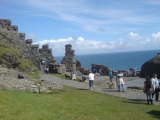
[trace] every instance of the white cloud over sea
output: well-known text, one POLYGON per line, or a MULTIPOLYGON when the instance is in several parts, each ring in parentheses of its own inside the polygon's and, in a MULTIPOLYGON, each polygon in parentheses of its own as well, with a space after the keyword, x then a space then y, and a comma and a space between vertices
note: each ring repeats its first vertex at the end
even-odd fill
POLYGON ((65 53, 65 46, 66 44, 70 44, 72 45, 72 49, 74 49, 76 55, 83 54, 88 54, 93 53, 91 54, 100 53, 115 52, 134 51, 144 50, 159 49, 160 37, 160 32, 154 33, 150 36, 152 37, 147 37, 140 35, 136 33, 131 32, 127 34, 126 37, 118 40, 103 42, 105 41, 93 40, 86 40, 85 38, 81 37, 72 37, 59 39, 55 40, 55 39, 48 40, 44 39, 43 41, 38 41, 37 44, 39 44, 41 46, 45 44, 48 44, 51 49, 52 47, 53 55, 58 56, 63 56, 65 53))

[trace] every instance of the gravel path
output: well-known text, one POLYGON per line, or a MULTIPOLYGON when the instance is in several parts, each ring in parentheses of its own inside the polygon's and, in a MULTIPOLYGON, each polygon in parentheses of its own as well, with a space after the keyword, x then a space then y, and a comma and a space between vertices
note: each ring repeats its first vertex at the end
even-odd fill
MULTIPOLYGON (((135 101, 142 102, 146 101, 146 94, 144 94, 142 90, 131 89, 127 89, 128 86, 134 86, 143 87, 144 79, 140 78, 135 78, 131 80, 126 80, 129 78, 124 78, 126 79, 125 86, 125 92, 117 92, 117 90, 113 89, 111 89, 107 88, 106 83, 109 79, 108 76, 97 76, 99 77, 95 78, 95 89, 91 90, 93 91, 102 93, 116 96, 121 97, 127 98, 132 100, 135 101), (96 84, 97 83, 99 84, 96 84)), ((65 85, 77 88, 78 89, 82 89, 89 90, 88 80, 85 82, 80 82, 76 81, 68 80, 61 79, 55 76, 49 74, 41 73, 40 74, 41 79, 46 80, 48 80, 56 83, 65 85)), ((160 105, 160 102, 155 102, 154 100, 154 104, 159 105, 160 105)))

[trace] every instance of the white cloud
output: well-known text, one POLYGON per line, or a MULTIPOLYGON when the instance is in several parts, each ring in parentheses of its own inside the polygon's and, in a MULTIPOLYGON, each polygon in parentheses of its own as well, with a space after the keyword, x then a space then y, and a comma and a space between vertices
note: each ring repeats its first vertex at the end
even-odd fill
POLYGON ((135 33, 131 32, 132 33, 129 33, 125 39, 120 39, 116 41, 109 41, 107 42, 95 40, 86 40, 82 37, 71 37, 64 39, 66 38, 56 40, 52 39, 53 40, 47 40, 39 41, 37 42, 41 45, 45 44, 49 44, 49 47, 52 48, 53 52, 53 54, 57 56, 59 55, 63 56, 65 52, 65 45, 67 44, 71 44, 73 49, 75 50, 75 53, 76 55, 81 54, 92 54, 97 53, 116 52, 129 51, 140 50, 159 49, 160 39, 160 32, 152 34, 151 38, 144 37, 135 33))
MULTIPOLYGON (((25 6, 24 9, 19 10, 16 8, 14 9, 17 9, 16 13, 25 14, 25 15, 34 16, 48 17, 49 18, 56 19, 64 21, 73 22, 79 27, 87 31, 89 31, 97 33, 111 33, 110 31, 114 32, 120 30, 116 28, 119 28, 125 31, 126 25, 134 25, 134 27, 129 28, 132 29, 140 29, 136 26, 138 25, 146 25, 150 24, 154 22, 160 21, 160 18, 158 13, 158 9, 154 12, 153 6, 145 7, 144 7, 147 2, 145 1, 140 1, 138 0, 134 2, 135 1, 127 1, 127 0, 121 3, 114 1, 116 2, 110 2, 103 0, 100 2, 96 1, 98 0, 91 1, 93 0, 81 0, 77 2, 77 0, 33 0, 27 0, 22 2, 19 0, 11 2, 18 4, 25 6), (115 26, 118 25, 119 27, 115 26)), ((154 0, 150 3, 159 3, 158 1, 154 0)), ((154 5, 156 4, 151 4, 154 5)))
POLYGON ((154 39, 160 40, 160 32, 156 33, 153 33, 152 36, 154 39))

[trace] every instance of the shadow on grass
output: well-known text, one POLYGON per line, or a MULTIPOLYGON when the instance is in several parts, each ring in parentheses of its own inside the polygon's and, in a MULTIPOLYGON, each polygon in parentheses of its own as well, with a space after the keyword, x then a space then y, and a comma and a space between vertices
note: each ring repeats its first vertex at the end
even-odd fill
POLYGON ((90 89, 81 88, 76 89, 79 90, 88 90, 90 89))
POLYGON ((160 111, 154 110, 147 112, 148 115, 149 113, 152 117, 160 119, 160 111))
POLYGON ((118 92, 117 89, 104 88, 103 87, 101 91, 106 92, 118 92))
POLYGON ((129 101, 122 101, 122 102, 135 104, 144 104, 149 105, 146 103, 146 99, 129 99, 129 101))

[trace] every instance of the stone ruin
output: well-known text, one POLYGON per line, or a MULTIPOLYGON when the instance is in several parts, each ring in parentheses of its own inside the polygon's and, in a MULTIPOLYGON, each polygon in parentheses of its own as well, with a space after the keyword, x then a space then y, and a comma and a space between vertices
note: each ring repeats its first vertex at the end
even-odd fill
MULTIPOLYGON (((11 24, 11 20, 7 19, 0 19, 0 42, 12 45, 14 47, 16 47, 22 51, 22 52, 19 57, 21 58, 19 59, 26 59, 31 60, 34 64, 35 65, 40 69, 41 69, 41 62, 42 60, 46 60, 48 63, 49 64, 58 65, 58 64, 55 59, 53 55, 52 54, 52 49, 50 49, 48 45, 43 45, 40 49, 38 44, 32 44, 32 39, 25 39, 25 33, 18 33, 18 26, 12 25, 11 24)), ((15 62, 17 62, 16 60, 15 62)))
POLYGON ((109 70, 112 70, 110 68, 104 65, 98 64, 91 64, 91 69, 93 72, 94 73, 100 73, 102 75, 108 75, 109 70))
POLYGON ((143 77, 149 76, 152 77, 154 73, 156 73, 158 78, 160 78, 160 53, 157 54, 157 55, 148 61, 143 64, 141 68, 140 76, 143 77))
POLYGON ((72 50, 72 45, 68 44, 66 45, 65 46, 65 55, 62 60, 61 63, 61 64, 65 64, 66 70, 68 72, 77 71, 79 67, 80 68, 81 67, 81 63, 76 59, 74 58, 75 54, 73 53, 76 51, 72 50))
MULTIPOLYGON (((49 72, 52 73, 64 73, 67 71, 74 71, 79 70, 77 69, 81 67, 81 63, 78 60, 74 58, 74 50, 72 50, 72 45, 69 44, 65 46, 65 56, 63 57, 62 64, 58 64, 53 55, 52 54, 52 49, 50 49, 48 44, 41 45, 43 46, 40 49, 38 44, 32 44, 32 39, 25 39, 25 33, 18 33, 18 26, 14 25, 11 25, 11 20, 7 19, 0 19, 0 42, 12 45, 12 46, 17 47, 21 51, 23 52, 19 55, 20 59, 27 59, 31 61, 41 70, 42 68, 41 64, 44 59, 46 61, 48 66, 49 66, 49 72)), ((17 65, 16 67, 19 65, 20 61, 18 61, 15 59, 16 60, 12 62, 13 64, 11 65, 17 65)), ((6 56, 1 56, 5 58, 9 55, 4 55, 6 56)), ((0 59, 0 61, 3 61, 1 58, 0 59)))

